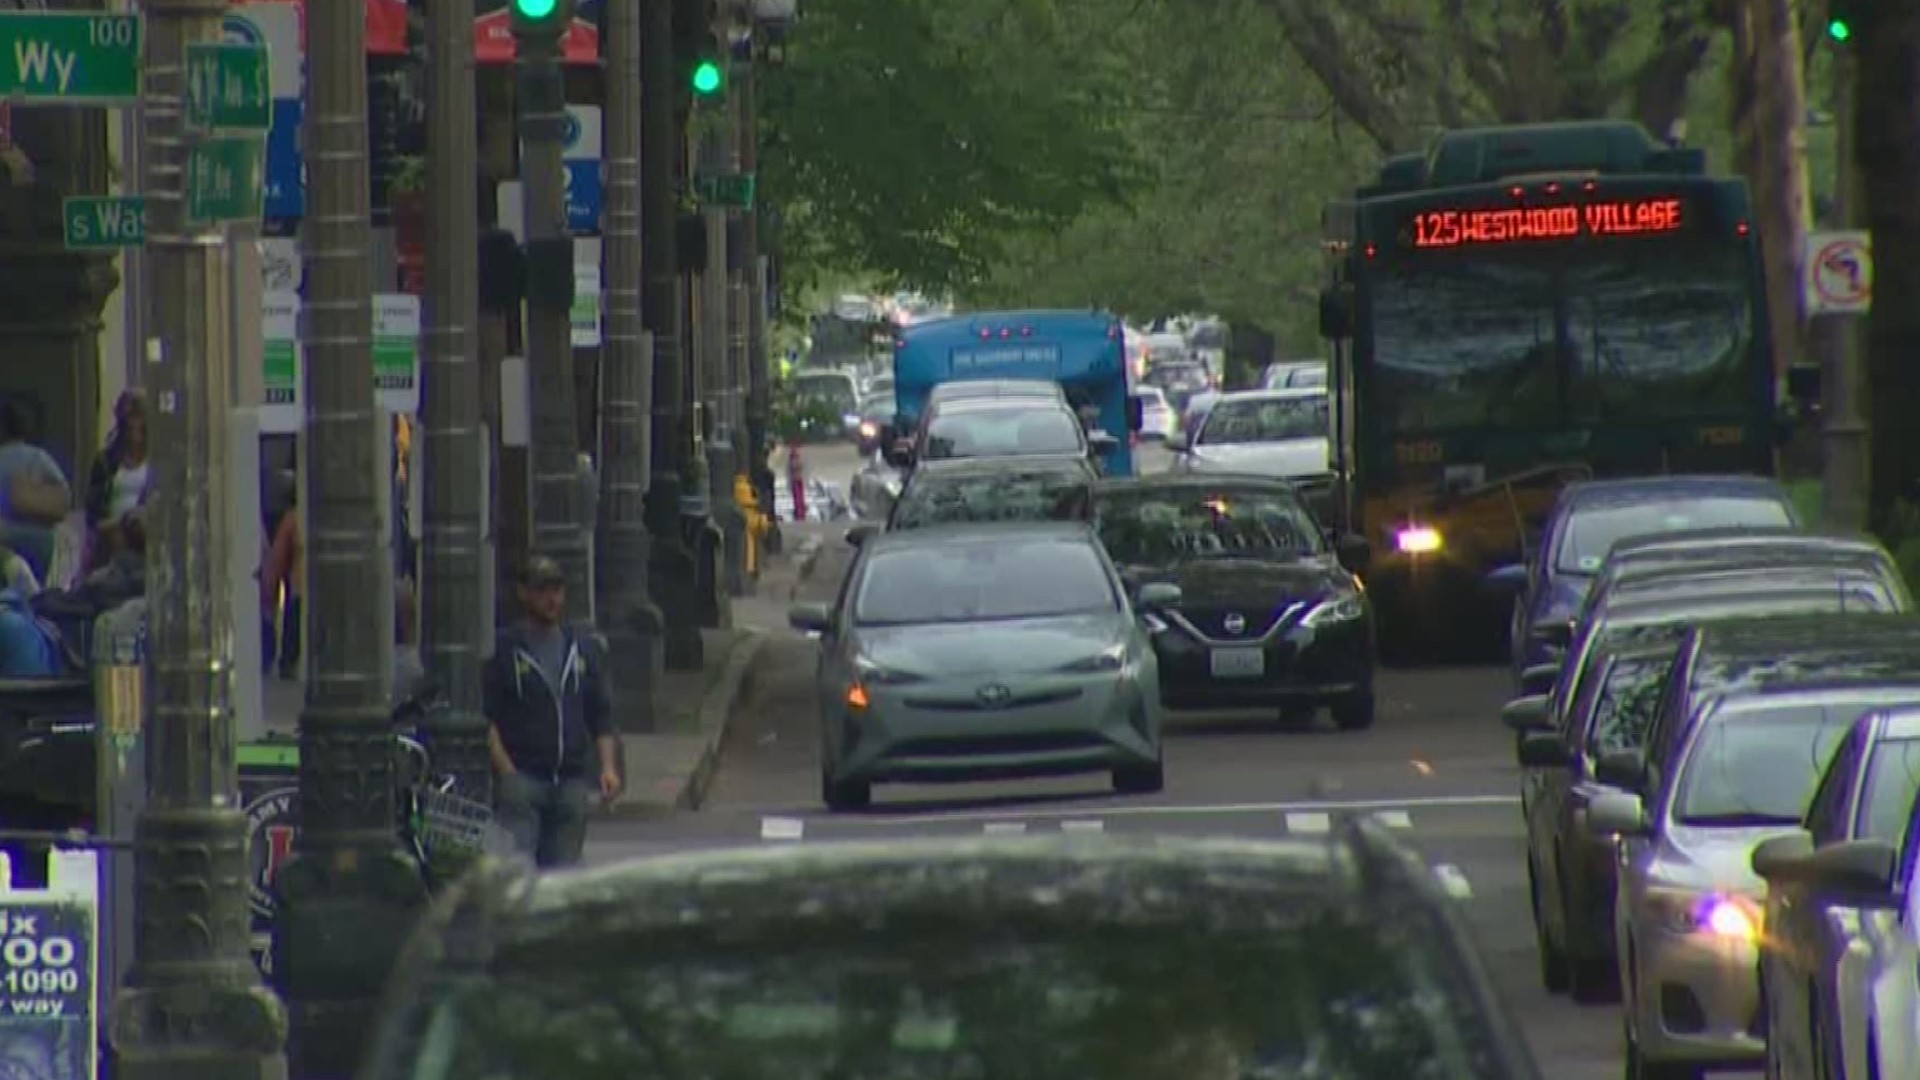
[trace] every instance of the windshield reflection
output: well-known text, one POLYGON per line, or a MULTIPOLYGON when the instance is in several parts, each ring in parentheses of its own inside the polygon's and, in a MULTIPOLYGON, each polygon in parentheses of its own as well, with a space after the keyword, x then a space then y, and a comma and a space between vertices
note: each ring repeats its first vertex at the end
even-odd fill
POLYGON ((1255 490, 1198 489, 1149 494, 1117 493, 1100 497, 1097 514, 1097 529, 1112 558, 1121 565, 1163 567, 1192 559, 1233 557, 1286 561, 1323 554, 1326 548, 1313 518, 1292 494, 1255 490))

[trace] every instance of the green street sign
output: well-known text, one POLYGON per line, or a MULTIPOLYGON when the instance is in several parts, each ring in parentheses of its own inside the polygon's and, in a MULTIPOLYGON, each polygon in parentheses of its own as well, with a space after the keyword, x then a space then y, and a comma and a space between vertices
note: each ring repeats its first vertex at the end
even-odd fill
POLYGON ((698 201, 705 206, 745 210, 751 209, 754 203, 756 184, 756 175, 752 173, 728 173, 724 174, 709 174, 696 176, 695 184, 698 201))
POLYGON ((187 166, 187 218, 198 223, 253 221, 263 215, 265 188, 265 159, 264 140, 257 137, 224 137, 205 140, 191 145, 187 166))
POLYGON ((71 250, 92 250, 136 247, 145 243, 146 203, 142 196, 80 196, 63 199, 63 230, 65 247, 71 250))
POLYGON ((139 98, 142 46, 142 21, 139 15, 72 12, 0 11, 0 96, 74 103, 115 104, 131 102, 139 98))
POLYGON ((263 47, 226 43, 191 43, 187 50, 187 124, 196 131, 264 132, 271 127, 271 89, 269 79, 269 51, 263 47))

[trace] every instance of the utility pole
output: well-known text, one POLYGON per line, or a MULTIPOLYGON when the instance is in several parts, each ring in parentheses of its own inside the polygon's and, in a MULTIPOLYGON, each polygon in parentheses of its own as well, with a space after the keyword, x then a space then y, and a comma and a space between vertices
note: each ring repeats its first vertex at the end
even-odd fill
POLYGON ((421 564, 423 661, 445 690, 448 707, 422 719, 437 767, 452 776, 465 794, 490 803, 492 775, 481 695, 481 669, 493 613, 485 611, 483 491, 490 480, 490 449, 482 423, 481 374, 478 353, 478 226, 476 101, 471 0, 430 0, 428 11, 429 57, 428 187, 431 192, 424 315, 423 443, 425 523, 421 564))
POLYGON ((390 716, 394 566, 382 523, 389 517, 388 418, 376 404, 372 355, 372 284, 364 10, 360 4, 330 3, 307 5, 308 66, 306 119, 310 204, 303 239, 306 283, 304 387, 307 405, 301 506, 310 656, 300 728, 299 822, 294 859, 279 872, 274 968, 291 1012, 290 1058, 299 1077, 344 1077, 357 1070, 366 1040, 379 1023, 378 998, 425 894, 419 866, 399 848, 396 832, 395 754, 390 716))
MULTIPOLYGON (((762 207, 756 202, 741 219, 742 259, 746 267, 748 295, 746 365, 747 396, 743 456, 745 468, 765 513, 773 514, 774 480, 768 461, 768 437, 770 406, 770 372, 767 351, 767 284, 760 231, 762 207)), ((740 170, 757 178, 759 150, 758 127, 757 68, 762 55, 770 56, 781 47, 778 25, 762 23, 755 27, 755 50, 748 62, 742 65, 736 87, 740 111, 737 124, 740 170)))
POLYGON ((260 980, 249 951, 247 821, 239 802, 232 678, 231 535, 228 498, 232 396, 232 269, 224 226, 191 222, 188 213, 187 46, 221 41, 225 0, 148 0, 143 94, 145 190, 149 211, 149 339, 143 371, 151 398, 152 462, 159 493, 147 517, 150 661, 147 761, 149 800, 137 823, 135 957, 126 988, 114 1003, 110 1038, 125 1080, 196 1077, 208 1080, 277 1080, 286 1076, 286 1013, 260 980))
POLYGON ((573 0, 516 0, 512 27, 516 46, 515 93, 524 198, 527 283, 524 345, 533 378, 533 549, 554 558, 563 569, 574 615, 591 614, 593 582, 589 579, 571 340, 571 307, 574 299, 573 242, 567 226, 563 153, 567 121, 560 39, 573 20, 573 0))
POLYGON ((681 82, 680 47, 686 36, 679 13, 680 0, 640 0, 645 18, 641 37, 642 109, 642 229, 648 241, 643 250, 644 277, 643 314, 653 341, 652 419, 649 487, 646 499, 647 524, 652 538, 649 559, 651 591, 664 617, 663 651, 666 668, 697 671, 704 659, 693 584, 695 565, 683 528, 682 509, 690 443, 683 348, 678 186, 684 154, 681 96, 691 90, 681 82))
MULTIPOLYGON (((720 589, 737 576, 734 570, 742 533, 740 514, 733 500, 738 383, 733 372, 732 323, 732 277, 737 250, 729 241, 729 209, 716 198, 702 207, 708 257, 699 279, 701 315, 701 342, 697 355, 703 374, 704 404, 710 427, 705 445, 710 515, 723 538, 719 553, 720 589)), ((703 103, 709 117, 701 125, 698 174, 714 178, 726 177, 734 171, 736 146, 732 131, 737 93, 729 86, 723 97, 703 103)), ((731 18, 724 5, 715 5, 710 31, 715 46, 715 62, 728 72, 725 82, 731 83, 731 18)))
MULTIPOLYGON (((1823 475, 1822 479, 1823 515, 1829 528, 1846 533, 1867 529, 1870 489, 1870 429, 1863 410, 1862 316, 1849 314, 1817 316, 1815 326, 1821 369, 1823 475)), ((1843 230, 1853 228, 1862 220, 1862 194, 1858 178, 1857 87, 1858 67, 1854 47, 1843 43, 1833 50, 1833 104, 1836 128, 1836 165, 1831 228, 1843 230)))
POLYGON ((649 542, 644 504, 650 466, 650 416, 654 362, 643 316, 643 237, 656 236, 643 230, 641 141, 644 99, 640 0, 617 0, 607 7, 604 46, 607 85, 605 282, 606 323, 602 381, 601 511, 599 516, 598 605, 611 654, 621 659, 613 668, 623 726, 650 732, 656 725, 657 692, 663 670, 662 614, 652 603, 648 583, 649 542))

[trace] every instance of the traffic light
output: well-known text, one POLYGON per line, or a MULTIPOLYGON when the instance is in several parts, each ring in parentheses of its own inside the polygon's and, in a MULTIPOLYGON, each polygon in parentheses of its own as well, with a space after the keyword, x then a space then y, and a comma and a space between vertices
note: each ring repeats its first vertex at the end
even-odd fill
POLYGON ((1863 4, 1858 0, 1830 0, 1828 7, 1827 33, 1830 39, 1838 43, 1849 43, 1855 36, 1860 26, 1863 4))
POLYGON ((516 22, 524 29, 545 30, 564 27, 571 14, 567 0, 512 0, 512 12, 516 22))
POLYGON ((725 70, 716 60, 709 58, 700 58, 695 63, 691 71, 690 84, 695 96, 702 98, 711 98, 721 93, 725 85, 725 70))

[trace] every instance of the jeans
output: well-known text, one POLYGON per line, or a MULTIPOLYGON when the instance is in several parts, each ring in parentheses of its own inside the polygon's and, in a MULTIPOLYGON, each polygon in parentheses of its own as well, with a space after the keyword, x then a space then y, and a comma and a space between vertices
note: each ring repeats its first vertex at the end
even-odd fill
POLYGON ((593 790, 584 778, 567 778, 556 783, 549 778, 517 772, 495 779, 495 811, 497 824, 513 837, 517 849, 530 856, 542 869, 577 865, 582 861, 593 790))

